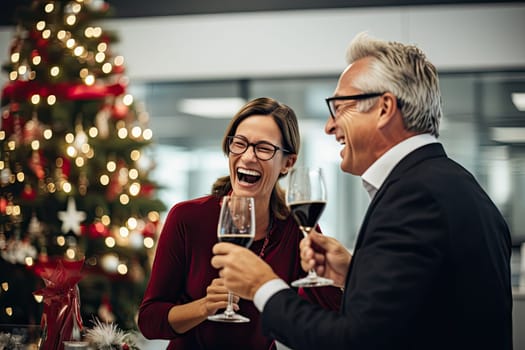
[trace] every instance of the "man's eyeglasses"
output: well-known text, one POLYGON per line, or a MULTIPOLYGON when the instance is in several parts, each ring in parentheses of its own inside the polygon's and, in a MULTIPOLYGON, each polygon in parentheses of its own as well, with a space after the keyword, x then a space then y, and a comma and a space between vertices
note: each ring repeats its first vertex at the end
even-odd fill
POLYGON ((336 101, 349 100, 362 100, 380 96, 384 94, 384 92, 379 93, 379 92, 375 93, 369 93, 352 95, 344 96, 335 96, 327 98, 326 97, 326 102, 332 118, 335 119, 337 113, 337 109, 335 103, 336 101))
POLYGON ((245 138, 241 136, 228 136, 227 138, 229 151, 233 154, 238 155, 245 153, 249 146, 252 146, 254 151, 255 156, 260 160, 265 161, 272 159, 275 155, 279 149, 285 153, 292 153, 285 149, 265 141, 261 141, 256 143, 251 143, 245 138))

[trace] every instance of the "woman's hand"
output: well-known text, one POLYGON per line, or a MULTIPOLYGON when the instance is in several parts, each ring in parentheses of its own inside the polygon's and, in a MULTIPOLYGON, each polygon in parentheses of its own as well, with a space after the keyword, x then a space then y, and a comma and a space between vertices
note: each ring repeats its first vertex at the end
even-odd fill
MULTIPOLYGON (((206 296, 197 300, 195 300, 186 304, 176 305, 171 308, 168 314, 168 321, 176 333, 183 334, 207 319, 207 317, 214 314, 220 309, 225 309, 227 305, 228 295, 228 291, 225 286, 223 278, 215 278, 206 289, 206 296)), ((233 301, 234 311, 239 309, 238 303, 240 297, 234 296, 233 301)))
MULTIPOLYGON (((223 278, 215 278, 210 285, 206 289, 205 303, 206 315, 213 315, 220 309, 225 309, 227 305, 228 297, 228 289, 225 287, 223 278)), ((239 303, 239 297, 234 295, 233 298, 233 307, 235 311, 239 310, 238 301, 239 303)))

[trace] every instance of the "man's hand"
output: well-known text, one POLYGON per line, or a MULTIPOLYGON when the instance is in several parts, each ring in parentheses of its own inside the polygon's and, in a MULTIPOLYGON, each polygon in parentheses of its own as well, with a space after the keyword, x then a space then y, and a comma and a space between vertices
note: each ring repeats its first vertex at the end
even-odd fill
POLYGON ((231 243, 217 243, 213 248, 214 256, 211 261, 212 266, 220 270, 219 274, 224 281, 226 288, 235 294, 245 299, 252 300, 257 290, 265 283, 270 280, 278 278, 269 265, 248 249, 231 243))
POLYGON ((336 286, 343 287, 350 263, 352 257, 349 251, 340 243, 334 238, 311 231, 306 237, 302 239, 300 244, 301 258, 301 266, 306 272, 313 267, 317 274, 333 280, 336 286))

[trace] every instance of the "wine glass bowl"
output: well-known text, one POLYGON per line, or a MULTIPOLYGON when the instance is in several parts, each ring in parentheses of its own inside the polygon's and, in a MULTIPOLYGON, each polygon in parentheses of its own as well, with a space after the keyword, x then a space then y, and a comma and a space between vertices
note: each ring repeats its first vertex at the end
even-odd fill
MULTIPOLYGON (((286 201, 297 224, 305 236, 316 226, 319 219, 323 212, 327 202, 326 188, 321 168, 298 167, 291 170, 289 177, 288 186, 286 192, 286 201)), ((297 287, 318 287, 322 286, 333 285, 333 280, 318 276, 312 268, 306 277, 292 282, 292 286, 297 287)))
POLYGON ((311 230, 317 223, 318 219, 321 215, 326 205, 326 201, 313 201, 309 202, 305 201, 306 202, 297 202, 290 204, 290 208, 293 216, 303 233, 308 234, 311 230))
MULTIPOLYGON (((255 236, 255 214, 254 197, 224 196, 222 201, 221 208, 217 230, 217 237, 220 242, 227 242, 246 247, 249 247, 255 236)), ((230 291, 228 294, 228 303, 227 307, 223 313, 208 316, 208 320, 222 322, 246 323, 250 321, 248 318, 236 313, 233 309, 233 295, 230 291)))

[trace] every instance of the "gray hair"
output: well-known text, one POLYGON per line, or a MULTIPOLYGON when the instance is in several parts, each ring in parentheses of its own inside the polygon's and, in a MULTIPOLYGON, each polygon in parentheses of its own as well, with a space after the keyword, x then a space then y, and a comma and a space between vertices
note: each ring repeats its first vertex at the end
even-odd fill
MULTIPOLYGON (((348 48, 346 57, 349 64, 366 57, 371 58, 368 72, 354 80, 353 87, 364 92, 390 92, 396 96, 403 117, 405 128, 410 131, 414 131, 422 133, 429 133, 437 137, 439 136, 439 123, 442 116, 442 104, 437 71, 435 67, 426 57, 422 50, 412 45, 406 45, 396 42, 388 42, 371 38, 365 33, 360 33, 353 40, 348 48)), ((366 111, 374 105, 375 99, 359 101, 358 108, 362 111, 366 111)))

